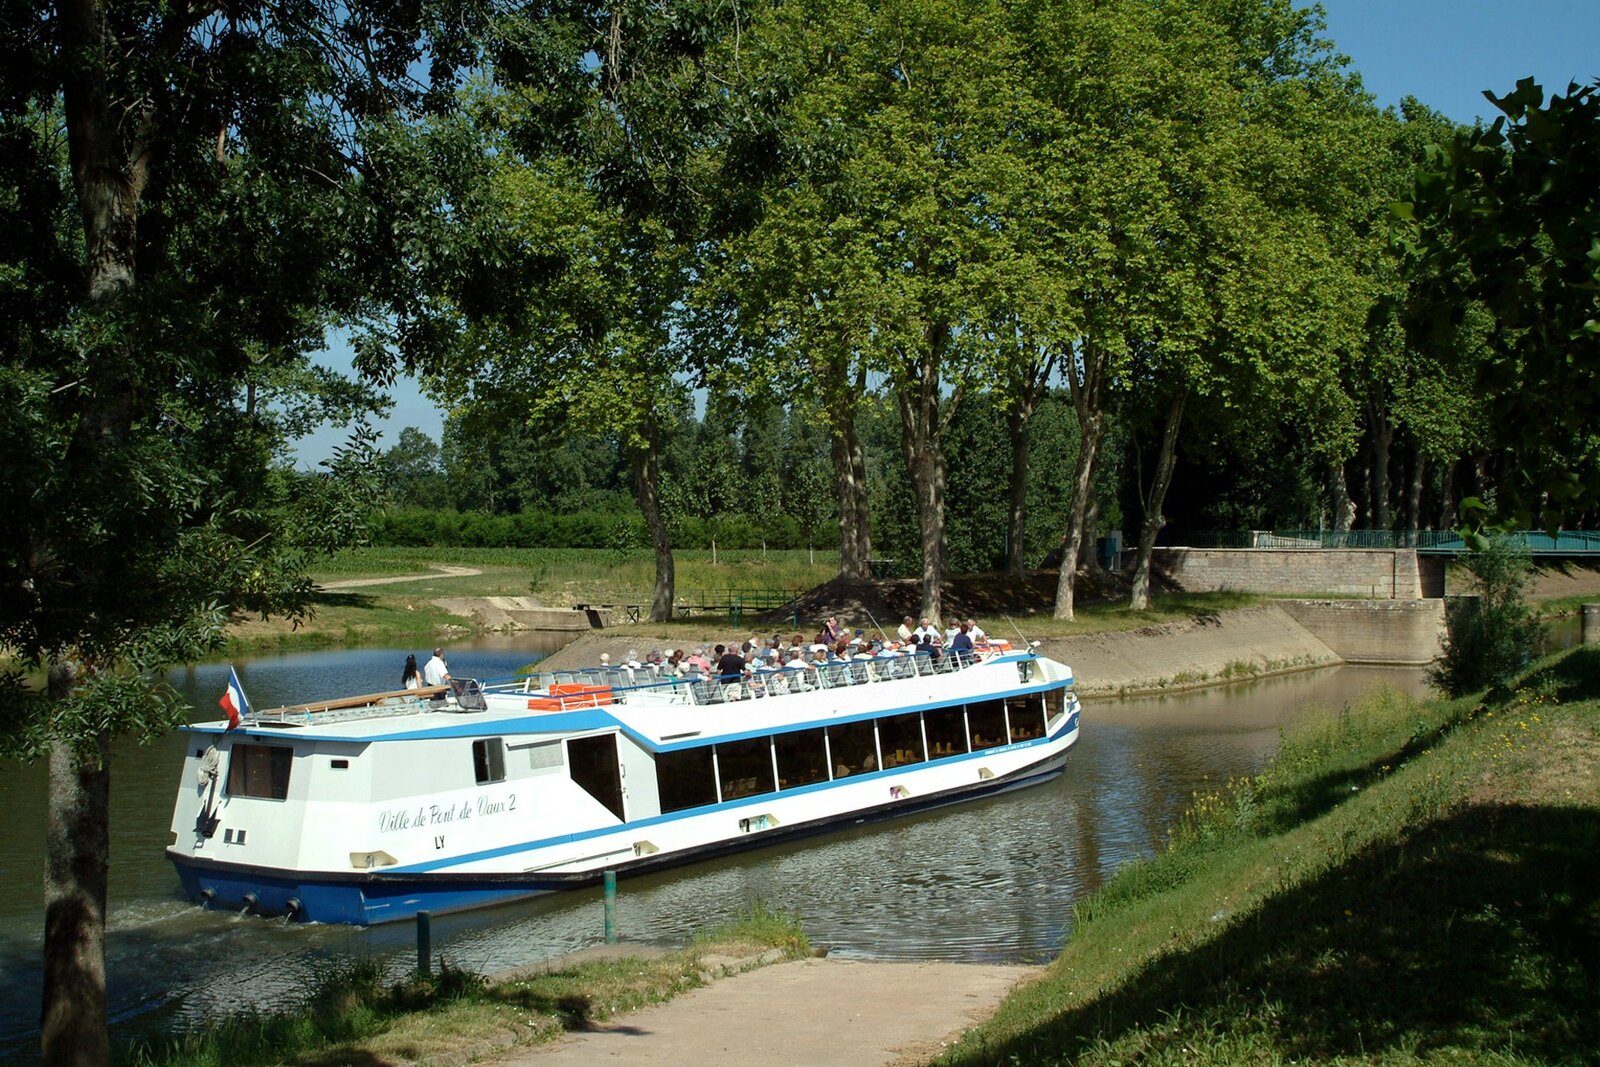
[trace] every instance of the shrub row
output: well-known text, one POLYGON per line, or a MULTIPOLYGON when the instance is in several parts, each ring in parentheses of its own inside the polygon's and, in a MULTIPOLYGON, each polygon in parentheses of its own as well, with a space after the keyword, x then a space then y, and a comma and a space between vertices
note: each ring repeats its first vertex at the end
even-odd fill
MULTIPOLYGON (((648 547, 651 543, 643 518, 634 513, 585 511, 563 514, 540 511, 526 511, 510 515, 412 508, 387 510, 376 518, 372 528, 372 544, 384 547, 564 548, 613 548, 648 547)), ((810 539, 795 518, 781 514, 758 518, 742 514, 685 517, 673 523, 672 537, 674 548, 710 548, 714 542, 719 549, 800 549, 837 543, 837 526, 813 529, 810 539)))

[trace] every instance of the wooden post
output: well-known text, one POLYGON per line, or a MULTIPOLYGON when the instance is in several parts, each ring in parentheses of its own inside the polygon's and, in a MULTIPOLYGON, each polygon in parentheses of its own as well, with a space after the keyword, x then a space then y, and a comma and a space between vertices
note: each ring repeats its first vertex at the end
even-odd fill
POLYGON ((604 928, 605 944, 617 944, 615 916, 616 902, 616 874, 614 870, 605 870, 604 875, 604 928))
POLYGON ((417 914, 417 951, 418 963, 417 968, 419 975, 431 975, 431 916, 428 910, 420 910, 417 914))

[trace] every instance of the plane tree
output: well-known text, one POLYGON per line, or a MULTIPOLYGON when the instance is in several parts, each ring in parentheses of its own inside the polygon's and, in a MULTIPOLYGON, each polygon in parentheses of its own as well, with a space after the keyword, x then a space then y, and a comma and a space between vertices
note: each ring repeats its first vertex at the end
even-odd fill
POLYGON ((687 331, 680 328, 685 288, 701 268, 716 182, 706 160, 721 133, 725 86, 736 77, 737 53, 722 45, 747 17, 736 4, 709 3, 674 6, 635 1, 605 8, 514 9, 498 18, 485 77, 473 90, 469 154, 486 162, 484 179, 464 202, 445 205, 439 220, 467 231, 472 252, 430 272, 429 330, 438 343, 407 354, 429 390, 445 401, 526 425, 534 435, 616 436, 628 459, 636 501, 650 533, 657 567, 650 617, 672 618, 675 577, 669 518, 661 500, 662 452, 695 369, 687 331))
MULTIPOLYGON (((306 404, 296 391, 317 379, 306 364, 332 322, 388 314, 384 285, 405 274, 385 256, 397 201, 426 176, 384 170, 380 130, 450 99, 452 69, 470 56, 477 22, 471 6, 448 3, 374 10, 307 3, 229 6, 78 2, 8 7, 0 19, 0 167, 4 167, 0 375, 1 497, 13 522, 0 561, 0 638, 18 663, 0 677, 0 733, 8 754, 49 761, 41 1043, 46 1064, 104 1064, 108 1059, 104 963, 111 738, 157 736, 186 712, 156 670, 215 650, 231 609, 300 613, 308 607, 307 552, 355 534, 363 497, 335 478, 290 483, 273 469, 286 433, 326 400, 337 417, 370 407, 370 397, 329 388, 306 404)), ((337 464, 365 473, 371 442, 355 441, 337 464)))
POLYGON ((785 4, 752 30, 746 55, 756 86, 775 85, 782 98, 776 136, 781 164, 744 236, 730 244, 722 277, 770 351, 812 377, 810 387, 846 455, 836 455, 843 514, 855 509, 846 487, 861 483, 848 425, 854 403, 873 385, 883 388, 899 418, 900 445, 917 511, 923 615, 939 616, 945 567, 945 495, 948 472, 941 439, 967 391, 986 383, 995 356, 984 326, 1000 294, 1021 293, 1029 266, 1010 233, 1015 202, 1032 188, 1025 161, 1031 149, 1032 109, 1003 10, 998 5, 952 0, 938 3, 785 4))
POLYGON ((1155 116, 1162 138, 1151 145, 1163 161, 1168 215, 1159 220, 1163 258, 1151 286, 1159 299, 1158 334, 1139 345, 1132 385, 1156 403, 1134 407, 1134 420, 1154 424, 1154 461, 1142 495, 1142 515, 1130 602, 1136 610, 1148 606, 1150 559, 1186 413, 1218 437, 1248 436, 1267 410, 1280 412, 1313 438, 1342 411, 1321 401, 1339 390, 1339 354, 1359 347, 1376 291, 1367 278, 1369 261, 1382 258, 1381 198, 1373 195, 1368 176, 1386 147, 1376 133, 1376 113, 1327 51, 1305 39, 1310 16, 1262 10, 1243 28, 1201 4, 1161 28, 1171 65, 1155 116))
POLYGON ((1455 371, 1472 383, 1483 400, 1483 417, 1490 427, 1495 495, 1474 518, 1551 528, 1600 504, 1600 376, 1594 372, 1600 355, 1600 223, 1594 191, 1600 187, 1600 83, 1568 86, 1564 94, 1547 95, 1532 79, 1523 79, 1506 95, 1484 94, 1502 113, 1489 127, 1458 132, 1429 156, 1397 213, 1408 288, 1404 320, 1419 346, 1439 351, 1473 314, 1486 315, 1484 345, 1455 371))

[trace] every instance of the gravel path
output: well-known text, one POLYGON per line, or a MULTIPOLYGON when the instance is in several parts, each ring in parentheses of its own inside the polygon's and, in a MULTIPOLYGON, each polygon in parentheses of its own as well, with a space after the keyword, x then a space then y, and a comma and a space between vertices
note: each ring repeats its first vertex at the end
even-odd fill
POLYGON ((483 573, 480 569, 470 567, 450 565, 431 565, 433 569, 428 573, 422 574, 376 578, 364 578, 340 580, 320 584, 322 590, 333 590, 402 583, 440 578, 473 576, 483 573))
POLYGON ((550 1044, 520 1050, 497 1063, 499 1067, 561 1067, 567 1065, 625 1064, 658 1067, 900 1067, 923 1063, 966 1028, 987 1017, 1015 984, 1039 972, 1037 967, 930 962, 898 963, 814 958, 770 965, 722 979, 667 1002, 622 1015, 550 1044))

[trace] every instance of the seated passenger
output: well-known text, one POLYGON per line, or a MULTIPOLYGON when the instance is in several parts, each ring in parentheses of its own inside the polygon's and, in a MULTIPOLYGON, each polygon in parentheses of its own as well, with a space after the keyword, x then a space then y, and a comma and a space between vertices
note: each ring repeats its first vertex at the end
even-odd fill
POLYGON ((958 667, 964 666, 971 662, 973 655, 973 643, 970 637, 967 624, 963 622, 958 631, 952 639, 949 645, 949 651, 958 667))

